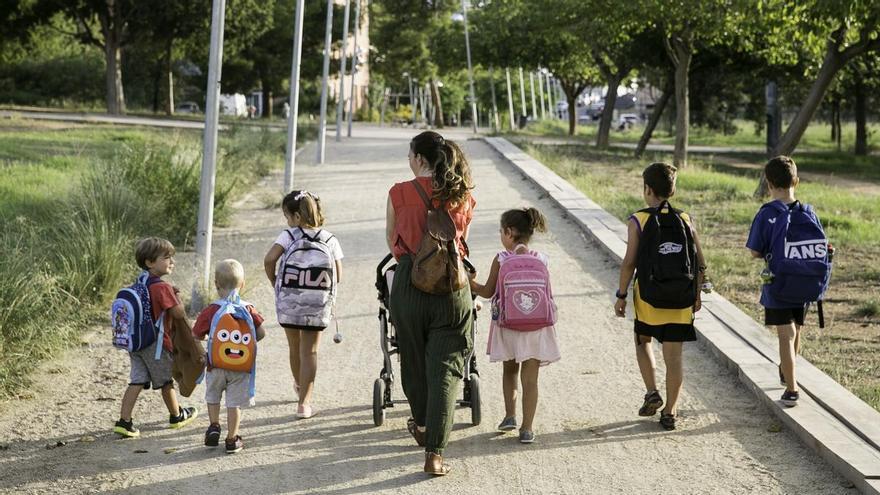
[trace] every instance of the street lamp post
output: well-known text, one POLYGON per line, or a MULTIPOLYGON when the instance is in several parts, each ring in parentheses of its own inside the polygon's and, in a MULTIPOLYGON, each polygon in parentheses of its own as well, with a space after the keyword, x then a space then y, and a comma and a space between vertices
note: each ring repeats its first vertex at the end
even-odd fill
POLYGON ((330 54, 332 38, 332 26, 333 0, 328 0, 325 33, 325 44, 322 77, 322 83, 320 109, 320 116, 318 134, 317 159, 318 164, 324 164, 324 157, 326 138, 326 128, 327 106, 330 54))
POLYGON ((344 107, 344 82, 346 70, 346 51, 348 38, 350 10, 351 0, 345 0, 345 4, 343 26, 343 32, 341 40, 340 81, 337 105, 336 128, 336 135, 335 137, 337 142, 341 141, 341 131, 343 119, 344 107))
POLYGON ((469 83, 469 95, 472 113, 472 122, 473 132, 477 134, 477 114, 476 101, 474 87, 474 80, 469 39, 469 35, 467 21, 467 12, 466 1, 462 0, 462 13, 465 37, 467 58, 469 83))
POLYGON ((349 110, 347 124, 347 137, 351 137, 352 133, 352 125, 354 109, 355 93, 355 78, 358 71, 359 52, 358 42, 360 18, 360 8, 361 0, 355 0, 356 4, 354 20, 354 26, 353 30, 354 34, 354 42, 351 73, 351 85, 349 105, 349 110))
POLYGON ((299 100, 299 85, 304 9, 304 0, 297 0, 294 22, 293 58, 291 71, 290 88, 290 113, 288 117, 287 145, 285 155, 285 170, 283 188, 284 195, 292 189, 295 164, 295 153, 297 141, 298 108, 299 100))

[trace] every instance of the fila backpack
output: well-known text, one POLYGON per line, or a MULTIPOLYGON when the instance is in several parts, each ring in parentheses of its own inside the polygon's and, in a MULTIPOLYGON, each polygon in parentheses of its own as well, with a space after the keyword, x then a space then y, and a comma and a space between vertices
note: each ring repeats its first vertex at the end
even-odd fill
POLYGON ((159 340, 160 344, 156 346, 156 359, 160 359, 162 347, 161 343, 164 332, 164 311, 160 317, 157 325, 153 320, 148 286, 155 282, 149 280, 149 272, 145 271, 139 275, 134 284, 119 291, 111 304, 110 315, 110 321, 113 334, 113 345, 117 348, 133 352, 146 348, 159 340))
POLYGON ((649 217, 643 226, 639 244, 637 270, 636 274, 640 298, 655 308, 674 309, 682 309, 694 306, 697 296, 697 282, 698 266, 695 241, 690 227, 681 216, 682 212, 671 207, 668 201, 664 201, 655 208, 647 208, 639 211, 649 213, 649 217))
POLYGON ((771 221, 770 250, 766 257, 773 279, 769 286, 769 291, 777 301, 799 305, 821 300, 829 284, 832 266, 828 251, 828 241, 821 224, 810 205, 796 202, 789 207, 778 201, 773 201, 761 207, 775 209, 776 215, 775 220, 771 221))
POLYGON ((497 319, 499 325, 508 329, 520 331, 532 331, 553 325, 556 321, 556 307, 552 297, 549 275, 546 264, 539 258, 537 252, 531 251, 521 254, 504 251, 497 256, 500 265, 493 304, 493 317, 497 319))
POLYGON ((327 242, 334 237, 328 232, 321 230, 310 236, 301 228, 286 230, 293 241, 283 254, 278 269, 275 287, 277 317, 280 324, 301 327, 327 327, 330 323, 336 292, 335 259, 327 242))

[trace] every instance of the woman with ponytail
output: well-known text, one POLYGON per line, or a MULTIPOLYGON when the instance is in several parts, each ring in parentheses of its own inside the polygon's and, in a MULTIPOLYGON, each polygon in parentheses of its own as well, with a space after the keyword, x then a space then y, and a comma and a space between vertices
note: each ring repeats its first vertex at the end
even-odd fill
POLYGON ((398 262, 390 296, 393 323, 396 327, 401 363, 402 386, 413 414, 408 423, 408 429, 419 445, 425 447, 425 472, 434 475, 446 475, 450 469, 443 461, 443 455, 453 423, 457 391, 463 372, 465 358, 472 347, 470 332, 472 301, 469 286, 445 295, 429 294, 414 287, 411 281, 413 258, 418 251, 427 224, 427 206, 417 187, 433 200, 433 207, 446 209, 452 218, 456 231, 456 244, 462 257, 467 255, 466 238, 476 202, 470 193, 473 188, 469 164, 458 145, 435 132, 427 131, 418 135, 410 142, 409 165, 415 179, 395 184, 389 191, 386 218, 386 238, 389 248, 398 262))
POLYGON ((529 249, 528 244, 534 232, 546 232, 546 218, 534 207, 504 211, 500 223, 500 240, 504 250, 498 253, 493 260, 487 280, 483 285, 471 279, 471 289, 476 295, 492 299, 492 317, 487 352, 491 362, 503 362, 503 393, 505 405, 505 415, 498 427, 498 431, 505 432, 517 429, 517 378, 522 384, 522 422, 519 433, 519 442, 529 444, 535 440, 533 422, 537 408, 539 368, 559 360, 561 356, 555 327, 556 315, 548 271, 549 261, 546 255, 529 249))

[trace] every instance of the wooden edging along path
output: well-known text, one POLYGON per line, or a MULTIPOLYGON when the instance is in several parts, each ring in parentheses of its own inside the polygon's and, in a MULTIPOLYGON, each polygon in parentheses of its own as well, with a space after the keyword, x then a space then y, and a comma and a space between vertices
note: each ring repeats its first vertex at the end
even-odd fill
MULTIPOLYGON (((703 295, 703 310, 697 313, 695 325, 701 340, 778 418, 863 493, 880 494, 880 414, 802 357, 798 357, 798 383, 804 392, 796 408, 786 408, 778 402, 784 388, 778 382, 778 346, 774 337, 757 322, 718 293, 703 295)), ((504 138, 486 137, 485 141, 527 178, 544 191, 608 254, 619 263, 625 254, 627 233, 625 224, 600 207, 568 182, 504 138)))

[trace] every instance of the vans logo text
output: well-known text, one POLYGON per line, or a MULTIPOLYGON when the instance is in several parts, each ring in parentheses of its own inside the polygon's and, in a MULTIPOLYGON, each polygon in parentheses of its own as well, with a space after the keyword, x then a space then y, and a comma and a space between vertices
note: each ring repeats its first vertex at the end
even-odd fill
POLYGON ((683 245, 671 242, 666 242, 659 245, 658 253, 665 255, 667 254, 678 253, 682 251, 683 245))
POLYGON ((785 242, 785 257, 788 259, 824 259, 827 254, 827 239, 817 239, 795 242, 785 242))

